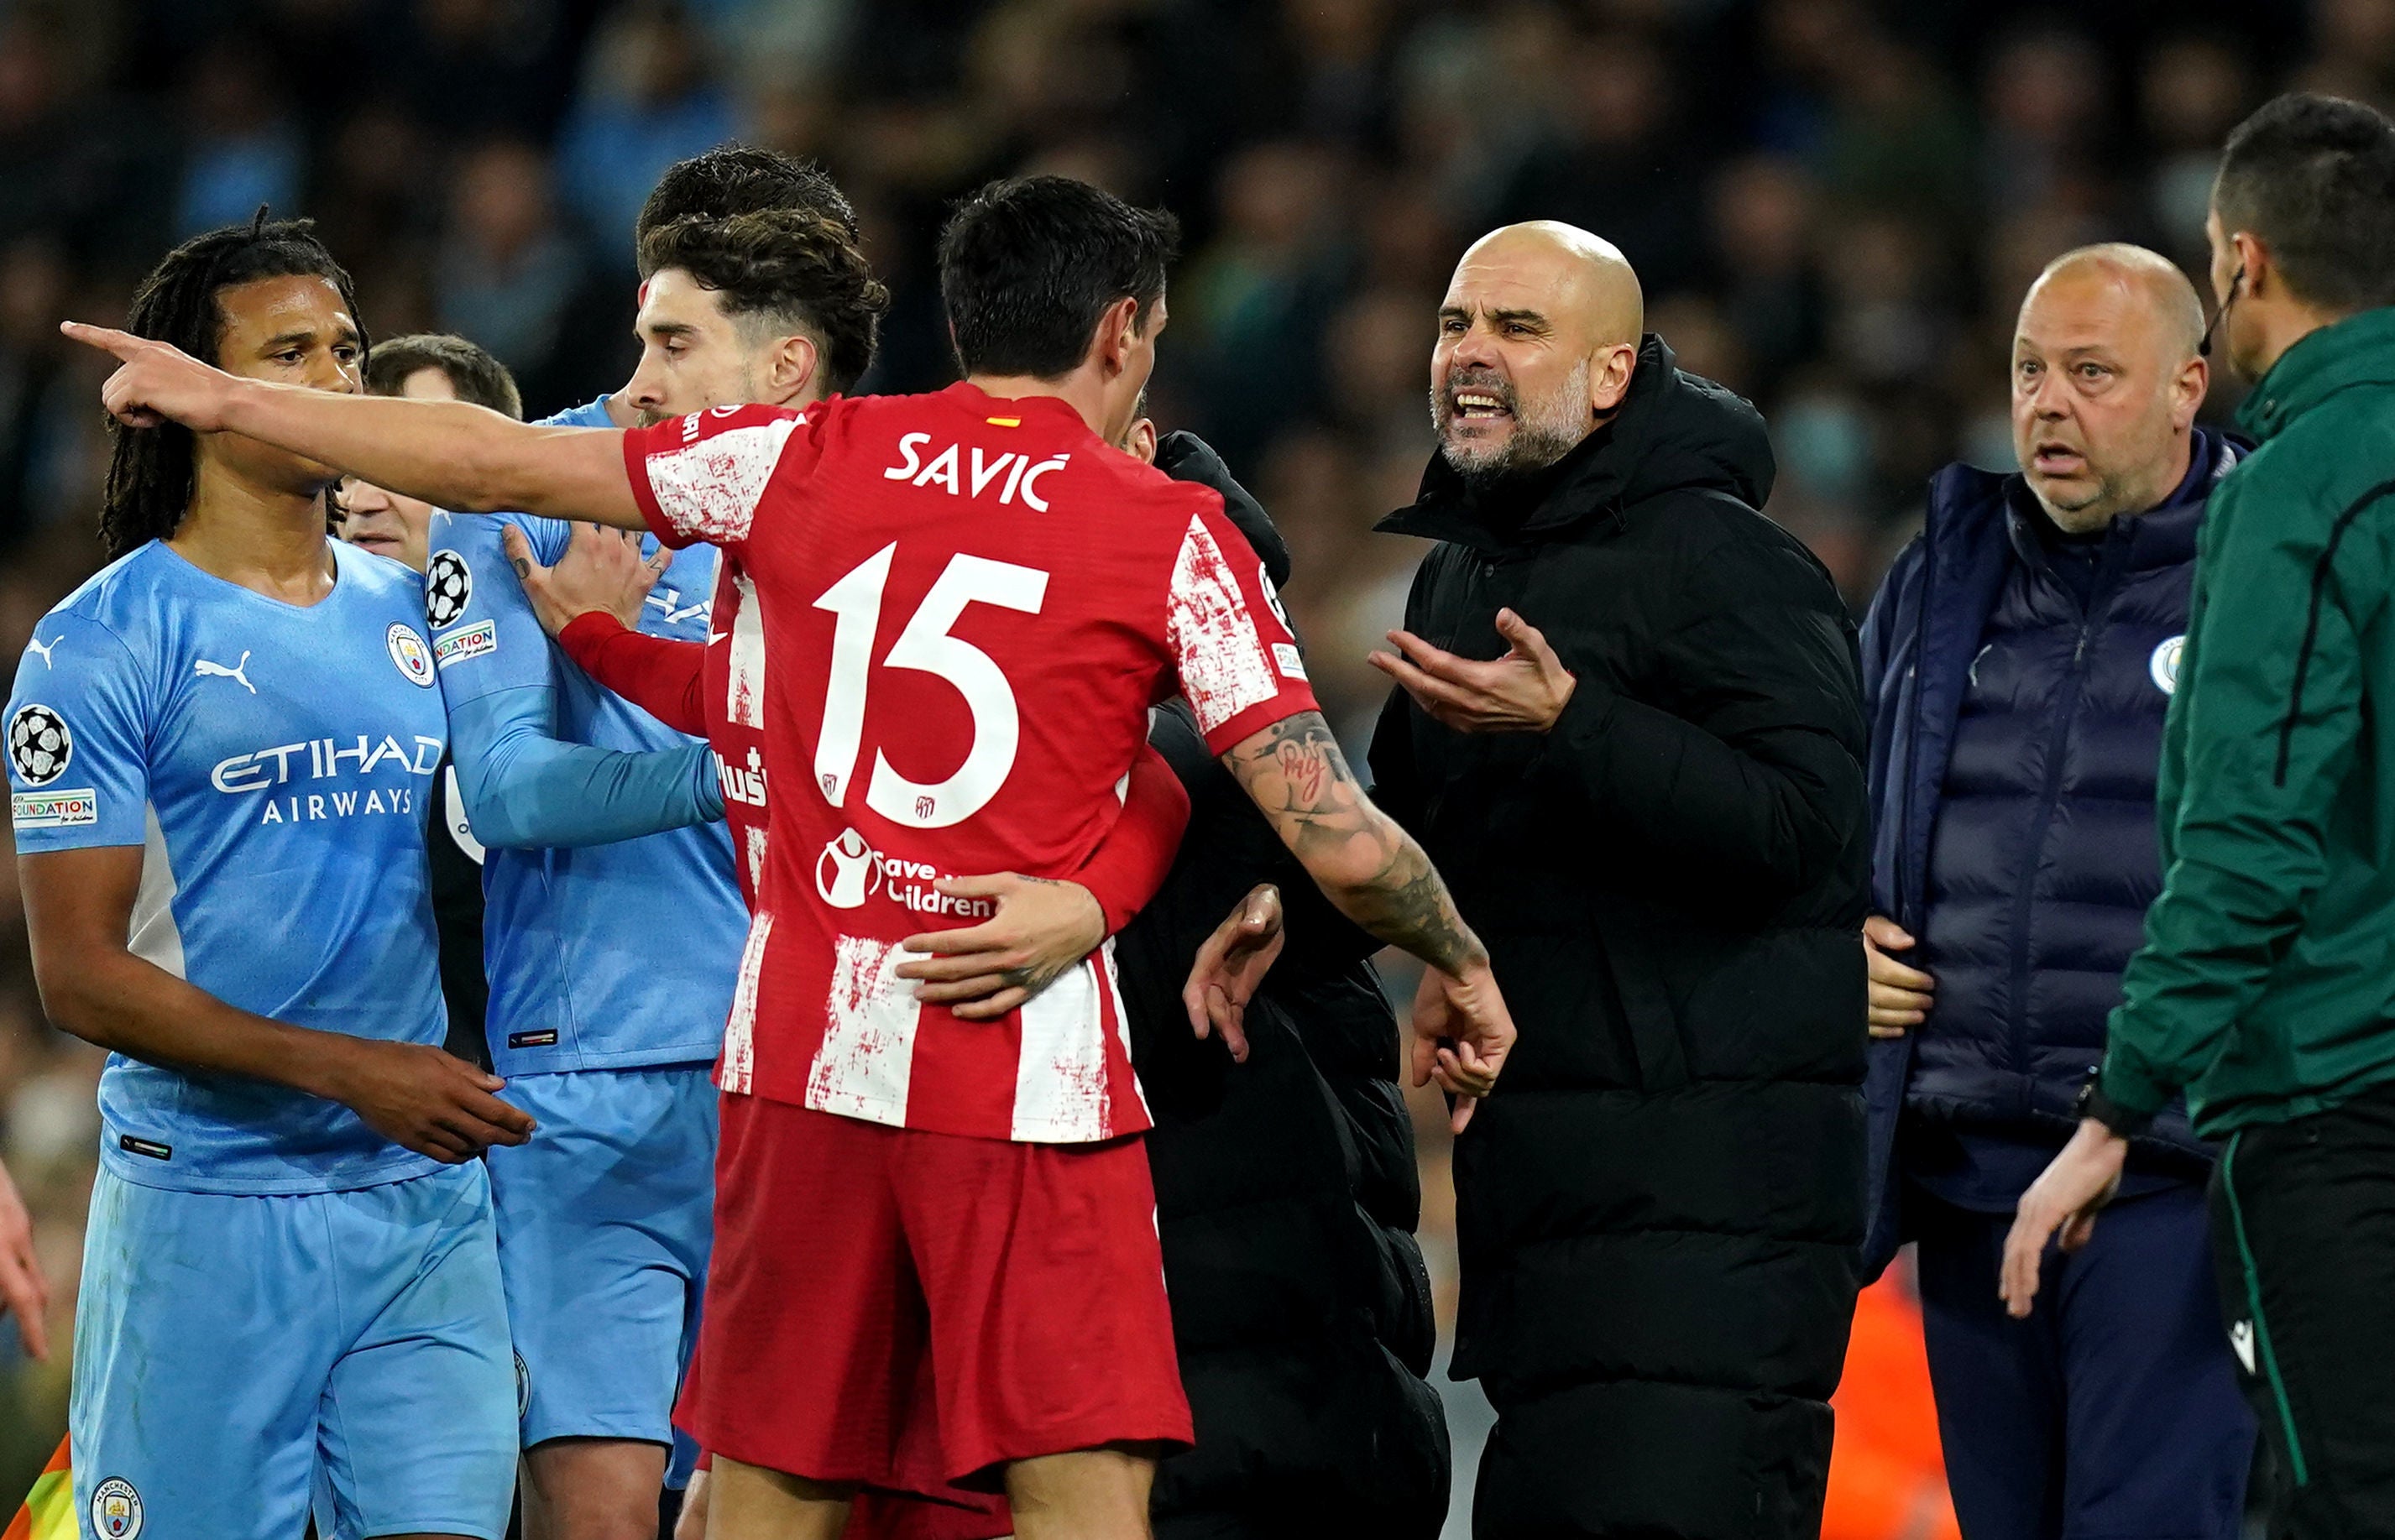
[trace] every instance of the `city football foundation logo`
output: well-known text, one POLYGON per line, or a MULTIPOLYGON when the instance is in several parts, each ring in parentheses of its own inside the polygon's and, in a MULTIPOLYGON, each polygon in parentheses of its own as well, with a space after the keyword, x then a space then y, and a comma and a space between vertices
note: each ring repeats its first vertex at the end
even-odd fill
POLYGON ((2174 694, 2177 687, 2185 644, 2185 635, 2181 634, 2168 638, 2157 646, 2150 659, 2150 673, 2153 682, 2165 696, 2174 694))
POLYGON ((434 665, 431 651, 421 636, 404 622, 393 622, 387 630, 387 645, 393 663, 410 682, 423 688, 430 688, 434 682, 434 665))
POLYGON ((875 851, 854 829, 848 829, 825 847, 816 865, 815 879, 820 897, 828 904, 842 909, 857 908, 880 887, 882 873, 875 851))
POLYGON ((103 1481, 94 1489, 90 1503, 90 1520, 93 1533, 106 1540, 136 1540, 143 1529, 144 1516, 142 1501, 138 1492, 128 1481, 113 1477, 103 1481))
POLYGON ((464 614, 472 592, 472 575, 465 559, 456 550, 446 548, 434 552, 429 560, 425 577, 425 597, 430 622, 436 631, 456 623, 464 614))
POLYGON ((20 708, 10 720, 7 731, 7 745, 11 766, 20 779, 30 786, 45 786, 57 780, 66 770, 73 757, 73 738, 65 721, 52 709, 38 704, 30 704, 20 708))

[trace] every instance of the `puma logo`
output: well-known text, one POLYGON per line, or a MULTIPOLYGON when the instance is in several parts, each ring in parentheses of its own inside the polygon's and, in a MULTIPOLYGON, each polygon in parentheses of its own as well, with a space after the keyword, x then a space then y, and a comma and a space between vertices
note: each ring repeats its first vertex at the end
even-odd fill
POLYGON ((35 637, 28 639, 28 649, 40 654, 45 662, 46 669, 54 666, 52 652, 56 646, 61 643, 64 638, 62 635, 46 645, 35 637))
POLYGON ((245 665, 252 652, 245 651, 237 664, 230 667, 204 659, 196 659, 194 665, 195 676, 233 679, 254 695, 258 692, 245 676, 245 665))

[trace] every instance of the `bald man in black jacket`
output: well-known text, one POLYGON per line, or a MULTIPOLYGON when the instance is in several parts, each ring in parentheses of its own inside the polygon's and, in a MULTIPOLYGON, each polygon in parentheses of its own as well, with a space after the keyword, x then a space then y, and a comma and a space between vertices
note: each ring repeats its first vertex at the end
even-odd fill
POLYGON ((1544 222, 1498 230, 1467 252, 1441 309, 1432 386, 1441 443, 1416 501, 1380 527, 1440 541, 1417 574, 1395 652, 1375 658, 1397 680, 1370 752, 1376 798, 1422 839, 1488 947, 1521 1032, 1505 1084, 1459 1139, 1455 1158, 1462 1290, 1454 1373, 1480 1378, 1499 1414, 1475 1496, 1475 1535, 1809 1536, 1818 1533, 1864 1218, 1864 959, 1858 934, 1867 902, 1866 742, 1853 625, 1826 572, 1800 543, 1759 515, 1775 469, 1760 416, 1724 388, 1681 371, 1644 324, 1637 281, 1616 250, 1585 231, 1544 222))

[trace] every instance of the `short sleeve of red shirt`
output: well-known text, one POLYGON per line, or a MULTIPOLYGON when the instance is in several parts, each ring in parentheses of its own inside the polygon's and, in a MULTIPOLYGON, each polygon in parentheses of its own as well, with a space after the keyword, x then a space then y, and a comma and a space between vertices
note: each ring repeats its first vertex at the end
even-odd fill
POLYGON ((785 407, 747 405, 718 408, 625 432, 622 447, 633 494, 646 521, 662 543, 678 548, 703 542, 732 548, 748 540, 767 490, 796 436, 807 426, 808 416, 785 407))
POLYGON ((1166 615, 1167 640, 1182 686, 1210 751, 1217 755, 1278 721, 1318 707, 1307 680, 1303 658, 1262 561, 1211 494, 1191 515, 1172 567, 1166 615))

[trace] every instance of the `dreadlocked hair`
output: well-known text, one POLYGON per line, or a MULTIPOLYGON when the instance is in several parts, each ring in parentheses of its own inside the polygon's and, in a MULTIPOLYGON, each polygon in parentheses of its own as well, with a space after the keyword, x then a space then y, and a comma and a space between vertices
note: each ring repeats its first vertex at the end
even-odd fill
MULTIPOLYGON (((271 220, 263 205, 250 226, 229 226, 196 236, 168 253, 144 279, 132 299, 123 329, 144 338, 162 340, 204 362, 217 363, 227 320, 217 300, 220 290, 251 282, 280 277, 319 277, 334 283, 353 320, 360 312, 351 278, 315 235, 312 219, 271 220)), ((112 446, 99 528, 107 559, 113 561, 154 539, 169 538, 188 510, 195 492, 195 439, 190 429, 170 422, 148 428, 130 428, 110 419, 112 446)), ((367 344, 361 321, 360 347, 367 344)))

